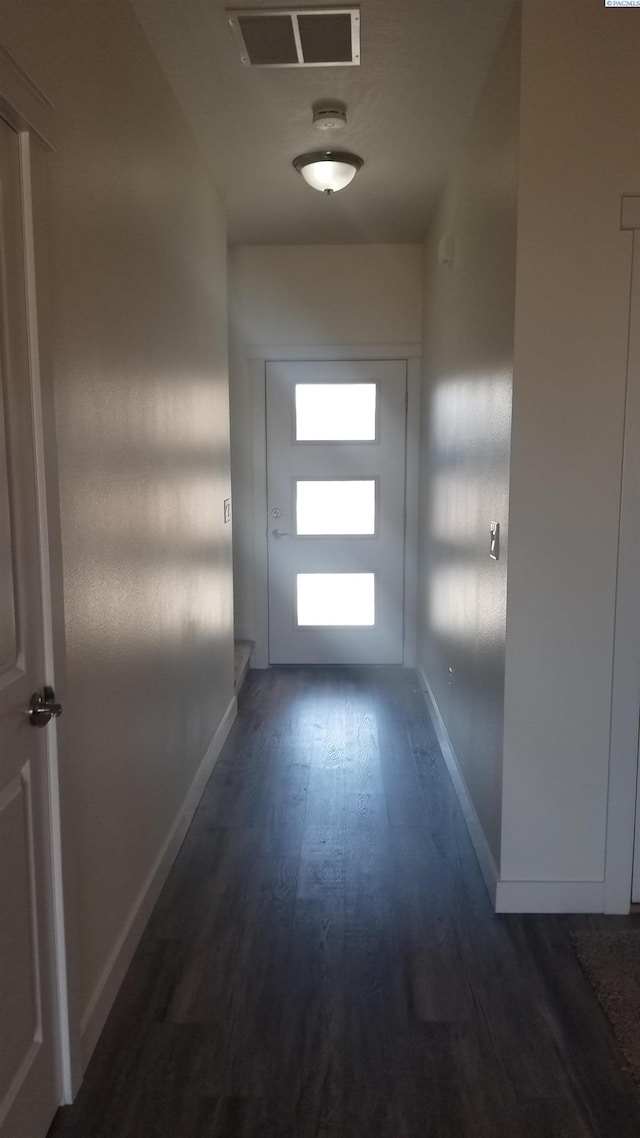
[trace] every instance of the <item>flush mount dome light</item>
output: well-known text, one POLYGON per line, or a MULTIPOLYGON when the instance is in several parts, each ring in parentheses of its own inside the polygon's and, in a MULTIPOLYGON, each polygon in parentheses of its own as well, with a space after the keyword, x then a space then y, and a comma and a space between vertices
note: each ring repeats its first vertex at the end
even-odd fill
POLYGON ((363 159, 349 152, 328 150, 312 152, 301 155, 294 159, 293 165, 312 188, 329 195, 346 187, 353 179, 363 164, 363 159))

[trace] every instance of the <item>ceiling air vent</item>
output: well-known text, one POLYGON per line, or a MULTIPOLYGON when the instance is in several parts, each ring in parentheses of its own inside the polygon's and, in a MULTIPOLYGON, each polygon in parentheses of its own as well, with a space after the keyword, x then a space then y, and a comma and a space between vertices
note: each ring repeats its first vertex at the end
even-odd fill
POLYGON ((242 63, 248 66, 271 67, 357 66, 360 62, 360 13, 357 7, 278 9, 227 9, 227 15, 239 47, 242 63))

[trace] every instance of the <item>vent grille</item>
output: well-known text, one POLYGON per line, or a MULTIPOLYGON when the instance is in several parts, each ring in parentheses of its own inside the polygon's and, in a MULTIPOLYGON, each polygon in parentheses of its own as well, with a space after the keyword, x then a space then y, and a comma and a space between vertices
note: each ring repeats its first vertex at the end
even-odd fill
POLYGON ((296 67, 357 66, 360 62, 360 13, 358 7, 336 8, 226 10, 229 22, 239 47, 241 60, 246 66, 265 67, 296 67))

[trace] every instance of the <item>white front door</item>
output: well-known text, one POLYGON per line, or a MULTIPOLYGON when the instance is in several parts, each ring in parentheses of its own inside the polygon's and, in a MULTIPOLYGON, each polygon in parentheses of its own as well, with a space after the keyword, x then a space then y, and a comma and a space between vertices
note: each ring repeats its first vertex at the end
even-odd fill
POLYGON ((49 795, 45 731, 32 726, 28 712, 31 696, 43 686, 43 642, 34 451, 25 290, 19 146, 18 135, 0 119, 0 1134, 1 1138, 41 1138, 46 1134, 60 1097, 56 1055, 49 826, 49 795))
POLYGON ((269 614, 269 658, 271 663, 401 664, 403 657, 406 397, 406 361, 335 362, 268 363, 266 381, 269 614))

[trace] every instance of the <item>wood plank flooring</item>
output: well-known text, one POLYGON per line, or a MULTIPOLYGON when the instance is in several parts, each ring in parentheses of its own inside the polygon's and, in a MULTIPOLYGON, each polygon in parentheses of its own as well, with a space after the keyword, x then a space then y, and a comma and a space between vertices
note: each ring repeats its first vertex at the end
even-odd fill
POLYGON ((606 1020, 572 952, 568 934, 605 918, 496 917, 491 910, 468 836, 414 673, 400 669, 283 668, 250 673, 242 691, 240 713, 126 979, 75 1104, 58 1112, 51 1138, 639 1138, 640 1098, 624 1071, 606 1020))

